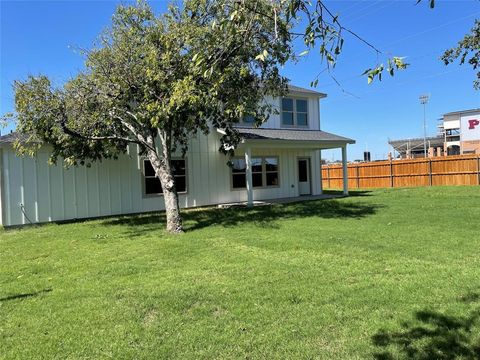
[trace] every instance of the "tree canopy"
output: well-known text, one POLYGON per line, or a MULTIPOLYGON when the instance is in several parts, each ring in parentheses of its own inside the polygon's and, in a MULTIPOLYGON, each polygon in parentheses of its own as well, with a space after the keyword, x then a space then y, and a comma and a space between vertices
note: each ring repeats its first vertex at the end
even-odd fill
MULTIPOLYGON (((480 21, 477 19, 470 33, 465 35, 463 39, 458 42, 457 46, 445 51, 441 58, 444 62, 447 65, 458 60, 460 64, 464 64, 466 62, 471 65, 474 70, 478 69, 480 65, 480 21)), ((477 77, 474 81, 474 88, 478 90, 480 87, 480 71, 477 71, 476 75, 477 77)))

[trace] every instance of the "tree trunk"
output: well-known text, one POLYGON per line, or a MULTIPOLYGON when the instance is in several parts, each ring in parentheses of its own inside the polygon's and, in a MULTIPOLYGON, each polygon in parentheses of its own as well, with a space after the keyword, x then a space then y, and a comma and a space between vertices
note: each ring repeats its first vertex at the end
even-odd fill
POLYGON ((173 174, 171 169, 170 158, 169 154, 164 151, 164 155, 161 159, 155 151, 148 151, 148 157, 156 174, 160 181, 162 186, 165 205, 167 225, 167 231, 171 233, 183 233, 182 217, 181 219, 178 197, 173 174))

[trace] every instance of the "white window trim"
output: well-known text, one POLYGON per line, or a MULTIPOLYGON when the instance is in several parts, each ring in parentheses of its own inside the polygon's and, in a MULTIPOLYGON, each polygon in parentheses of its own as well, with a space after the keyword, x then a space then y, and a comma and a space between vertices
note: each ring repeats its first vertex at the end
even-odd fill
POLYGON ((287 96, 280 98, 280 123, 281 127, 288 128, 309 128, 310 121, 309 114, 309 98, 294 96, 287 96), (287 112, 291 112, 293 115, 293 125, 285 124, 283 122, 283 99, 292 99, 293 101, 293 111, 284 111, 287 112), (306 114, 307 118, 307 124, 305 125, 298 125, 297 114, 298 114, 297 107, 297 100, 305 100, 307 104, 307 112, 301 112, 299 113, 306 114))
MULTIPOLYGON (((262 173, 262 182, 263 186, 254 186, 253 188, 254 190, 261 189, 269 189, 276 188, 280 187, 280 161, 278 155, 266 155, 256 156, 252 155, 251 159, 258 159, 258 158, 262 159, 262 172, 256 171, 252 171, 252 174, 257 174, 262 173), (273 158, 277 159, 277 171, 266 171, 266 165, 265 158, 273 158), (266 185, 267 173, 278 173, 278 185, 266 185)), ((230 169, 230 185, 231 191, 245 191, 247 187, 235 188, 233 186, 233 175, 242 175, 242 174, 246 176, 246 168, 244 172, 239 172, 233 173, 233 169, 230 169)), ((245 160, 245 158, 240 156, 236 156, 232 159, 240 159, 245 160)))

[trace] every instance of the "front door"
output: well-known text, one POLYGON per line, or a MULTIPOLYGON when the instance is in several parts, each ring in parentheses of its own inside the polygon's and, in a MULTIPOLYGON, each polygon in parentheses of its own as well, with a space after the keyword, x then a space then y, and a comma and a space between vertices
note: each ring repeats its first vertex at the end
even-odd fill
POLYGON ((298 177, 299 195, 310 195, 311 193, 310 169, 310 159, 308 158, 300 158, 302 159, 298 159, 298 177))

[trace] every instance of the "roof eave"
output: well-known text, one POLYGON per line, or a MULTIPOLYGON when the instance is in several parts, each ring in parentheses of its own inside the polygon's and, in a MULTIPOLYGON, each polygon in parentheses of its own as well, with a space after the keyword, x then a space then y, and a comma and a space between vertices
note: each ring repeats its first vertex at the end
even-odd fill
POLYGON ((244 148, 247 146, 254 146, 257 148, 265 148, 280 147, 283 149, 291 148, 289 149, 309 149, 318 150, 339 148, 344 146, 348 144, 353 144, 356 142, 352 139, 344 140, 295 140, 273 139, 244 139, 238 146, 237 148, 244 148))
POLYGON ((302 91, 304 90, 290 90, 290 88, 288 93, 294 95, 298 94, 303 95, 314 97, 322 99, 327 97, 327 94, 313 91, 308 90, 302 91))
POLYGON ((476 113, 480 112, 480 108, 475 108, 477 109, 471 109, 459 111, 455 111, 443 114, 443 117, 448 116, 458 115, 465 114, 476 113))

